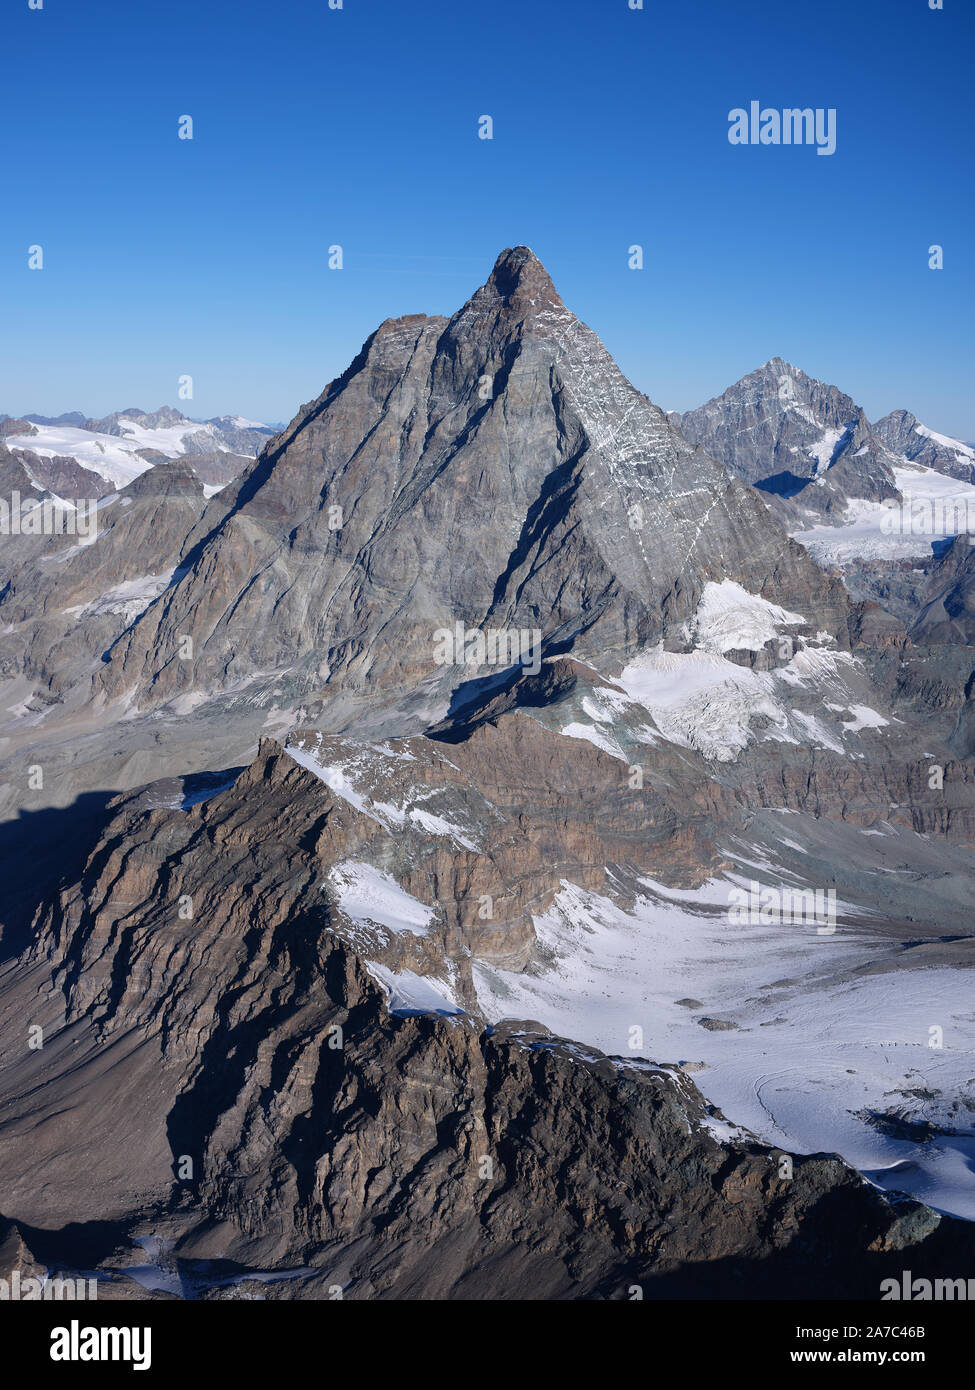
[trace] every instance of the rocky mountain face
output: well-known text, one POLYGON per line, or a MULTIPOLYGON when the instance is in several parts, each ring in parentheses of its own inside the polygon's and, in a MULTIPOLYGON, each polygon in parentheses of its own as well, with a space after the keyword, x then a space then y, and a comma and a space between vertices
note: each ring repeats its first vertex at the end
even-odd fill
MULTIPOLYGON (((956 982, 970 950, 975 798, 963 555, 944 558, 923 632, 876 603, 855 600, 785 532, 758 487, 788 467, 806 494, 884 499, 889 458, 847 399, 780 364, 739 395, 739 428, 712 420, 713 448, 692 441, 623 378, 598 338, 563 306, 545 270, 527 248, 513 248, 453 318, 415 316, 384 322, 346 370, 217 495, 208 498, 192 452, 112 486, 90 545, 69 534, 4 536, 0 598, 0 838, 5 888, 0 912, 0 1259, 100 1271, 115 1296, 220 1296, 213 1265, 281 1297, 555 1297, 782 1296, 876 1297, 881 1277, 970 1268, 973 1227, 903 1194, 934 1192, 944 1213, 968 1212, 957 1171, 972 1140, 975 1064, 964 1001, 929 1006, 926 981, 956 982), (833 894, 829 918, 736 921, 728 909, 740 892, 833 894), (769 391, 779 374, 794 384, 778 418, 769 391), (930 1021, 941 1018, 946 1048, 927 1046, 930 1021), (749 456, 731 470, 717 454, 732 445, 749 456), (747 430, 772 447, 767 471, 747 430)), ((97 438, 182 429, 174 414, 121 412, 97 438)), ((2 483, 34 486, 22 453, 0 448, 2 483)))
POLYGON ((907 461, 945 474, 969 483, 975 482, 975 449, 961 441, 939 434, 925 426, 908 410, 894 410, 874 424, 873 430, 891 452, 907 461))
POLYGON ((927 587, 922 600, 922 609, 913 629, 917 641, 955 643, 970 647, 975 646, 975 553, 969 535, 957 536, 928 571, 927 587))
MULTIPOLYGON (((364 959, 399 960, 398 980, 423 969, 423 938, 388 948, 375 924, 349 916, 356 898, 336 868, 386 834, 378 822, 270 742, 231 787, 165 806, 163 786, 121 799, 76 882, 39 914, 33 947, 4 978, 0 1031, 20 1027, 25 1005, 49 1041, 0 1070, 4 1207, 17 1218, 5 1241, 64 1264, 95 1260, 120 1294, 138 1298, 133 1239, 164 1239, 187 1279, 216 1259, 233 1272, 300 1268, 301 1283, 281 1285, 278 1296, 378 1298, 611 1298, 684 1296, 875 1297, 880 1279, 908 1265, 915 1273, 972 1261, 973 1228, 907 1200, 890 1201, 834 1155, 796 1157, 791 1166, 704 1101, 684 1069, 569 1043, 531 1021, 487 1028, 442 985, 441 1003, 401 1001, 377 984, 364 959), (124 1147, 92 1139, 93 1133, 131 1136, 124 1147)), ((442 883, 447 863, 430 863, 413 877, 442 883)), ((389 761, 411 750, 390 746, 389 761)))
POLYGON ((4 415, 0 419, 0 438, 5 438, 14 435, 20 435, 29 436, 37 433, 36 426, 29 420, 25 418, 17 418, 4 415))
POLYGON ((828 520, 840 518, 850 498, 880 501, 898 498, 891 452, 854 401, 835 387, 815 380, 777 356, 760 368, 742 378, 720 396, 679 417, 680 427, 687 439, 727 466, 731 471, 762 491, 784 519, 793 521, 802 508, 828 520))
POLYGON ((10 456, 18 460, 22 466, 22 477, 19 490, 23 499, 31 492, 61 498, 97 500, 111 490, 107 480, 95 470, 83 466, 70 456, 42 456, 22 447, 10 450, 4 449, 3 456, 10 456))
POLYGON ((674 430, 661 411, 626 382, 596 336, 564 308, 542 266, 521 247, 501 256, 488 282, 451 320, 413 316, 382 324, 344 375, 302 411, 242 477, 215 500, 192 538, 193 562, 185 577, 126 634, 103 671, 103 689, 111 699, 130 691, 142 707, 182 694, 225 689, 271 669, 287 698, 322 699, 322 717, 335 729, 402 698, 414 709, 400 731, 421 728, 436 708, 445 709, 458 684, 457 667, 436 666, 434 633, 460 622, 474 630, 538 631, 543 656, 567 650, 611 664, 675 631, 691 615, 707 580, 728 577, 797 611, 830 632, 843 625, 844 596, 772 522, 760 500, 674 430), (192 663, 176 659, 177 637, 188 634, 195 640, 192 663))
MULTIPOLYGON (((94 502, 80 535, 71 509, 53 512, 61 532, 4 536, 0 598, 0 678, 10 682, 14 716, 20 735, 32 744, 31 726, 51 713, 70 713, 86 703, 103 653, 120 637, 138 613, 174 580, 187 531, 196 523, 206 506, 202 482, 184 461, 149 469, 126 488, 94 502)), ((11 454, 5 469, 0 457, 0 484, 4 493, 30 480, 19 457, 11 454)))

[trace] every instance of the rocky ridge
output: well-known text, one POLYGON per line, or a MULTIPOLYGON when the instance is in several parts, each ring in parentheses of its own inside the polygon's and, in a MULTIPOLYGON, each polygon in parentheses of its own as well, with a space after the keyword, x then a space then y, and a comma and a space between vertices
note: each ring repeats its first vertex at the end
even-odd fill
POLYGON ((117 1296, 141 1297, 130 1239, 164 1238, 187 1276, 217 1258, 229 1272, 299 1268, 301 1279, 277 1286, 276 1296, 385 1298, 628 1298, 637 1284, 647 1296, 875 1297, 880 1279, 908 1264, 916 1273, 972 1258, 971 1228, 908 1200, 884 1197, 833 1155, 784 1158, 726 1122, 678 1066, 599 1054, 527 1021, 489 1028, 455 1002, 437 1011, 400 1006, 366 973, 364 941, 350 939, 341 908, 318 881, 323 867, 368 839, 371 818, 270 745, 233 786, 183 810, 151 805, 155 791, 124 799, 77 882, 39 918, 34 949, 5 977, 0 1030, 16 1025, 27 999, 46 1046, 0 1071, 5 1203, 27 1248, 59 1251, 60 1264, 94 1256, 117 1296), (131 1135, 123 1158, 114 1144, 91 1143, 90 1120, 97 1113, 100 1131, 131 1135), (65 1172, 84 1163, 84 1186, 65 1181, 65 1172), (70 1223, 74 1234, 58 1245, 52 1228, 70 1223), (28 1121, 22 1111, 27 1093, 37 1096, 28 1121))
MULTIPOLYGON (((456 316, 387 320, 344 373, 270 442, 242 476, 209 501, 189 459, 154 467, 112 494, 95 544, 23 537, 0 599, 8 856, 0 1011, 0 1170, 5 1210, 28 1253, 98 1263, 133 1297, 131 1238, 164 1240, 205 1292, 207 1260, 242 1271, 299 1270, 274 1296, 441 1297, 624 1297, 634 1281, 654 1294, 875 1296, 881 1272, 971 1260, 970 1227, 868 1183, 835 1155, 795 1156, 793 1177, 780 1177, 781 1152, 725 1120, 675 1061, 662 1066, 630 1048, 621 1021, 617 1057, 520 1020, 490 1025, 479 977, 543 980, 558 972, 539 924, 572 891, 620 910, 698 899, 700 918, 722 924, 734 882, 828 881, 841 896, 838 926, 867 953, 841 987, 894 973, 908 960, 939 966, 962 959, 971 934, 964 889, 975 825, 961 649, 940 628, 916 646, 906 626, 874 603, 855 602, 789 538, 753 488, 691 442, 621 376, 599 340, 565 308, 533 253, 515 247, 456 316), (531 635, 531 652, 491 661, 478 634, 531 635), (45 1029, 44 1049, 25 1050, 23 1018, 45 1029), (437 632, 455 642, 451 661, 436 661, 437 632)), ((885 488, 885 459, 869 438, 842 463, 863 424, 855 414, 823 489, 885 488)), ((701 994, 699 1028, 737 1028, 712 1014, 701 994)), ((841 422, 850 412, 825 389, 821 407, 841 422)))

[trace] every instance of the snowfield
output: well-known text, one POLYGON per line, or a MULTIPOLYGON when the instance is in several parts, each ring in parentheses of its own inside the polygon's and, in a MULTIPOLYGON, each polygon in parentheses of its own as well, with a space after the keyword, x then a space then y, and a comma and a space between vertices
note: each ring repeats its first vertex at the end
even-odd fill
POLYGON ((975 450, 959 440, 936 432, 919 422, 914 427, 914 432, 933 441, 964 459, 975 462, 975 450))
POLYGON ((423 904, 402 889, 391 875, 365 862, 346 860, 334 866, 327 875, 341 911, 360 927, 379 928, 382 941, 386 941, 385 932, 425 935, 437 909, 423 904))
POLYGON ((896 559, 930 555, 933 543, 967 531, 975 534, 975 487, 931 469, 910 465, 894 470, 896 484, 904 499, 900 505, 888 505, 862 500, 851 500, 847 507, 845 524, 840 526, 820 525, 792 533, 795 540, 804 546, 816 563, 842 565, 870 558, 896 559))
MULTIPOLYGON (((648 716, 652 722, 630 728, 630 735, 651 746, 662 738, 719 762, 731 762, 756 739, 820 747, 841 753, 849 751, 843 737, 886 727, 889 721, 880 713, 856 702, 850 684, 858 672, 851 654, 811 647, 801 648, 785 666, 771 671, 753 671, 710 651, 668 652, 661 644, 642 653, 615 678, 615 688, 601 685, 583 699, 582 708, 592 723, 575 720, 560 729, 564 736, 586 739, 613 756, 628 761, 613 725, 623 716, 648 716), (831 728, 826 720, 793 707, 799 692, 817 692, 825 708, 850 716, 836 718, 831 728)), ((733 630, 727 629, 713 640, 737 643, 757 641, 763 629, 743 630, 740 614, 733 630)))
MULTIPOLYGON (((732 761, 756 738, 795 744, 810 744, 843 752, 842 736, 830 732, 821 721, 793 708, 795 690, 823 688, 841 696, 855 665, 849 656, 817 646, 803 646, 785 665, 770 671, 754 671, 726 658, 725 653, 736 650, 759 651, 777 638, 785 644, 784 656, 794 649, 789 629, 806 624, 806 618, 750 593, 733 580, 706 583, 693 618, 684 625, 683 637, 694 649, 688 652, 668 652, 662 643, 643 651, 608 685, 599 685, 581 704, 591 724, 576 719, 561 728, 562 735, 587 740, 616 758, 628 760, 612 725, 622 717, 645 711, 651 721, 628 731, 651 746, 662 738, 720 762, 732 761)), ((844 726, 849 732, 882 727, 887 721, 878 714, 872 719, 854 720, 844 726)), ((819 634, 815 642, 831 640, 828 634, 819 634)), ((846 703, 829 706, 845 710, 846 703)))
POLYGON ((68 456, 105 477, 118 489, 123 488, 151 466, 146 460, 139 457, 135 450, 146 447, 160 447, 91 432, 75 427, 36 425, 37 433, 32 435, 10 436, 5 441, 8 447, 28 450, 42 457, 68 456))
POLYGON ((454 997, 452 989, 446 982, 419 975, 409 970, 394 971, 377 961, 365 961, 368 971, 387 993, 387 1007, 390 1013, 405 1015, 435 1012, 444 1015, 459 1015, 465 1013, 454 997))
POLYGON ((806 618, 748 592, 734 581, 725 580, 719 583, 709 582, 705 586, 692 623, 688 625, 688 637, 699 649, 719 655, 737 649, 758 651, 788 627, 806 624, 806 618))
POLYGON ((742 881, 731 876, 688 893, 643 880, 645 892, 628 912, 609 898, 566 883, 550 910, 534 919, 540 943, 539 966, 522 975, 476 961, 474 975, 479 1004, 490 1021, 525 1017, 608 1053, 705 1064, 693 1077, 705 1097, 767 1144, 802 1153, 836 1152, 883 1186, 908 1192, 937 1208, 975 1220, 975 1134, 971 1112, 952 1108, 959 1097, 975 1098, 975 1007, 970 973, 950 968, 859 970, 876 960, 876 946, 854 929, 823 936, 807 925, 732 925, 726 912, 729 888, 742 881), (874 1117, 892 1112, 951 1131, 921 1143, 874 1117), (932 1027, 943 1030, 943 1047, 932 1046, 932 1027))
MULTIPOLYGON (((106 478, 117 488, 123 488, 153 465, 138 454, 139 450, 155 450, 171 458, 187 454, 187 439, 191 436, 210 436, 209 448, 216 452, 234 452, 213 423, 186 420, 176 425, 149 429, 127 417, 119 420, 122 437, 68 426, 35 425, 36 434, 11 436, 4 440, 8 447, 28 450, 42 457, 68 456, 106 478)), ((266 428, 238 418, 226 422, 238 428, 266 428)))

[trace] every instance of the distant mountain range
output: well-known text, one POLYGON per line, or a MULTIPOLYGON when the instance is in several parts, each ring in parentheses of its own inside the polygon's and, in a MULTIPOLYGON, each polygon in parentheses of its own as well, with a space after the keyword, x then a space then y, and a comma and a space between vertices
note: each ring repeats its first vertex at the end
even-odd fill
POLYGON ((32 456, 24 461, 44 488, 55 480, 48 460, 70 460, 95 476, 88 484, 106 492, 127 484, 153 464, 183 456, 191 456, 194 469, 207 486, 223 486, 274 436, 277 428, 237 416, 224 416, 201 421, 189 418, 173 408, 165 406, 151 413, 132 407, 100 419, 85 418, 77 411, 54 417, 31 415, 18 417, 0 416, 0 435, 10 449, 32 456))
MULTIPOLYGON (((871 425, 861 406, 835 386, 818 381, 780 357, 774 357, 698 408, 667 414, 687 439, 761 492, 775 512, 793 531, 815 523, 843 525, 850 500, 888 502, 900 498, 896 469, 910 463, 971 484, 975 483, 975 447, 929 428, 908 411, 899 408, 871 425)), ((32 414, 15 417, 0 414, 0 435, 11 449, 32 454, 39 460, 71 460, 96 478, 89 486, 121 487, 154 463, 185 456, 206 485, 224 485, 284 427, 228 415, 199 421, 165 405, 152 413, 132 407, 95 420, 73 410, 54 417, 32 414)), ((66 474, 43 461, 31 468, 43 487, 66 474)))

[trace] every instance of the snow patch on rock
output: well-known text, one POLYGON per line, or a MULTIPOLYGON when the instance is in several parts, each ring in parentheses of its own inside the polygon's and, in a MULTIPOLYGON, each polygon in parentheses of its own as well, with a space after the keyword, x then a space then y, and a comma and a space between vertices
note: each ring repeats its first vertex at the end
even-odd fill
POLYGON ((360 927, 376 927, 398 934, 425 935, 437 909, 423 904, 406 892, 391 875, 365 862, 346 860, 332 867, 327 877, 335 892, 337 903, 341 911, 360 927))
POLYGON ((721 655, 730 650, 760 650, 779 634, 780 628, 806 624, 804 617, 750 593, 734 581, 726 579, 719 583, 708 582, 705 586, 693 620, 688 626, 689 637, 699 649, 721 655))
POLYGON ((366 960, 365 965, 370 974, 381 986, 387 994, 387 1007, 390 1013, 405 1016, 434 1012, 441 1015, 455 1016, 466 1012, 458 1004, 451 988, 446 982, 419 975, 407 968, 396 972, 379 962, 366 960))

